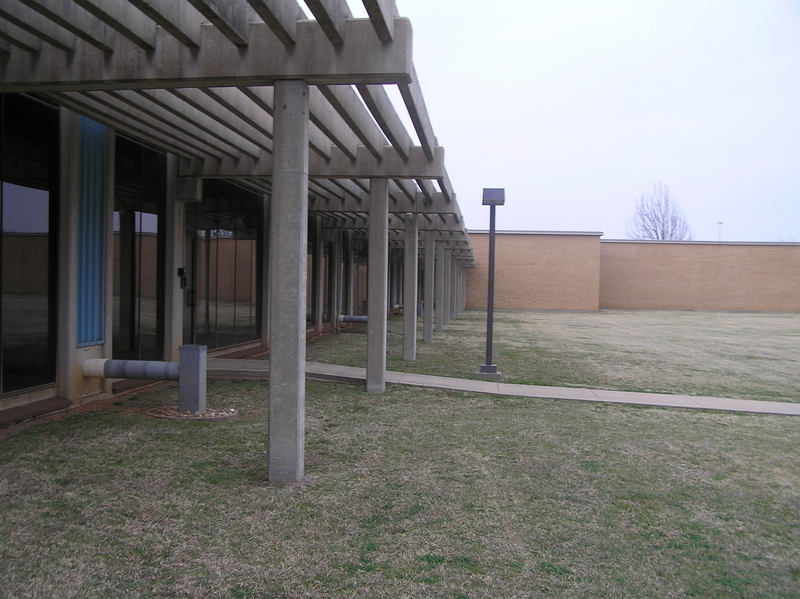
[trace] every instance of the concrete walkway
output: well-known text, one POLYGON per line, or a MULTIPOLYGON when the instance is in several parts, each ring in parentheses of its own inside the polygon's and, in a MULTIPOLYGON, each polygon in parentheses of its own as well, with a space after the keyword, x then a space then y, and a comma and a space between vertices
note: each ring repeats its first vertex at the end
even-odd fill
MULTIPOLYGON (((644 393, 510 384, 492 381, 462 379, 387 371, 386 382, 397 384, 475 393, 546 399, 558 399, 664 407, 800 416, 800 403, 793 403, 644 393)), ((232 379, 265 380, 269 378, 269 362, 262 360, 210 359, 208 363, 208 379, 232 379)), ((316 380, 365 384, 367 369, 309 362, 305 365, 307 379, 316 380)))

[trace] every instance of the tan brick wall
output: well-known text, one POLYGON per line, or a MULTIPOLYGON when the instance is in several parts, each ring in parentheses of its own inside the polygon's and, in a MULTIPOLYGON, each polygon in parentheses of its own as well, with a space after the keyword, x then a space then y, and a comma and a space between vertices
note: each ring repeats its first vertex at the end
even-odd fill
POLYGON ((800 244, 731 244, 672 242, 625 242, 603 241, 600 245, 600 308, 627 308, 752 311, 800 311, 800 244))
MULTIPOLYGON (((499 309, 552 309, 597 310, 599 306, 600 242, 599 234, 498 233, 496 239, 496 262, 495 307, 499 309)), ((477 269, 469 269, 467 281, 467 308, 485 308, 487 303, 488 271, 488 233, 470 232, 470 237, 479 265, 477 269)))

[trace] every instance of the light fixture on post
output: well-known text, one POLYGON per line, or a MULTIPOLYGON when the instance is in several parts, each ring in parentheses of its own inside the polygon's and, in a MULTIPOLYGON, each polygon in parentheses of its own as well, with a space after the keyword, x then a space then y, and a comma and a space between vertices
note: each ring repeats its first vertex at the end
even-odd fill
POLYGON ((485 364, 481 365, 478 374, 481 378, 500 379, 501 375, 497 369, 497 365, 492 364, 493 329, 494 295, 495 263, 495 222, 496 216, 495 212, 496 206, 504 205, 505 195, 503 188, 483 188, 482 204, 490 206, 489 265, 488 282, 486 360, 485 364))

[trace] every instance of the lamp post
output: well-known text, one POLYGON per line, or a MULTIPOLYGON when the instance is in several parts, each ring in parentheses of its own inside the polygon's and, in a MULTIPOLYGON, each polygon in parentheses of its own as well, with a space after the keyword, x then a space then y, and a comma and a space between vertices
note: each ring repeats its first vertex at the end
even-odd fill
POLYGON ((718 241, 721 242, 721 228, 724 223, 720 221, 720 222, 716 223, 718 224, 719 233, 718 236, 718 241))
POLYGON ((486 363, 480 366, 479 374, 482 378, 500 379, 501 375, 497 369, 497 365, 492 363, 493 327, 494 295, 495 261, 495 210, 497 205, 504 205, 504 188, 483 188, 482 204, 490 206, 489 263, 487 309, 487 330, 486 353, 486 363))

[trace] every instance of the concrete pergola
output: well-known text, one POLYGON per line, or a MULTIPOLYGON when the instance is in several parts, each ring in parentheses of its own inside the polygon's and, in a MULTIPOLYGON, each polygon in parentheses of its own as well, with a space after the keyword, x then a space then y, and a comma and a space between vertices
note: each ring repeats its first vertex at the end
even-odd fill
MULTIPOLYGON (((466 228, 428 115, 413 64, 411 23, 398 15, 393 0, 363 0, 369 19, 354 19, 345 0, 306 0, 310 16, 293 0, 4 0, 0 6, 0 93, 32 93, 170 153, 175 189, 173 227, 182 227, 182 203, 201 200, 202 178, 234 179, 262 194, 269 243, 264 245, 264 295, 262 340, 270 348, 271 370, 270 384, 269 479, 278 482, 296 481, 303 477, 305 376, 307 223, 309 212, 319 215, 323 227, 368 239, 368 346, 367 391, 382 392, 385 386, 387 292, 390 248, 404 248, 404 359, 416 358, 416 313, 419 248, 424 249, 424 341, 428 341, 464 307, 464 269, 475 264, 466 228), (384 87, 397 86, 419 142, 416 146, 384 87)), ((168 306, 180 301, 180 289, 174 281, 167 290, 168 306)), ((75 138, 76 118, 62 124, 62 136, 75 138)), ((68 341, 64 342, 69 364, 82 359, 68 341)), ((179 265, 179 247, 167 251, 171 266, 179 265)), ((74 367, 62 365, 64 379, 74 380, 74 367)))

